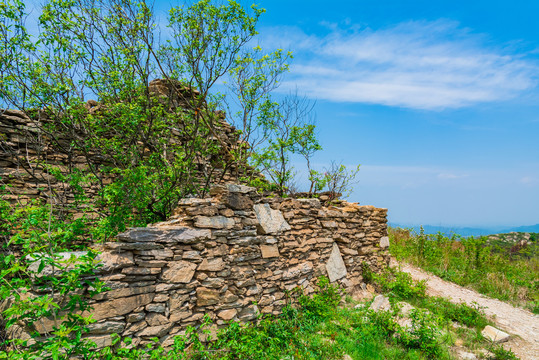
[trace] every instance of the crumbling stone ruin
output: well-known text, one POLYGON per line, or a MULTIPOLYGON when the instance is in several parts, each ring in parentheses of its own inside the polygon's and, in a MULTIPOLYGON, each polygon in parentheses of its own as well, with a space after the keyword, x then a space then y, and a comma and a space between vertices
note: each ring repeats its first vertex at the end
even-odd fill
MULTIPOLYGON (((214 327, 223 326, 230 320, 249 321, 256 319, 259 314, 278 314, 287 301, 287 292, 298 287, 308 294, 314 291, 318 277, 325 276, 352 295, 365 287, 361 271, 366 264, 376 272, 389 264, 386 210, 337 200, 328 205, 315 198, 301 199, 264 196, 251 187, 239 185, 233 175, 225 175, 219 184, 214 184, 208 198, 188 198, 181 200, 171 219, 142 228, 134 228, 118 235, 116 241, 91 246, 99 251, 97 275, 110 289, 91 298, 93 323, 87 336, 100 347, 109 346, 113 332, 133 339, 134 346, 143 346, 157 336, 164 347, 170 346, 175 335, 181 334, 188 326, 199 326, 205 314, 214 320, 214 327)), ((0 178, 9 185, 9 193, 1 194, 6 200, 23 202, 48 197, 51 188, 60 203, 71 204, 75 199, 68 185, 58 180, 39 164, 51 164, 67 171, 72 167, 86 168, 88 159, 97 163, 105 160, 67 151, 70 138, 59 138, 55 144, 44 140, 35 121, 42 121, 19 111, 3 110, 0 114, 0 178)), ((181 97, 174 97, 166 83, 160 80, 150 85, 155 92, 172 99, 173 106, 182 106, 181 97)), ((237 140, 234 128, 223 121, 219 125, 220 141, 233 145, 237 140)), ((45 336, 55 324, 49 319, 42 319, 34 329, 45 336)), ((29 330, 22 325, 10 329, 10 337, 29 338, 29 330)), ((88 111, 100 111, 99 103, 89 102, 88 111)), ((59 254, 66 258, 83 255, 84 251, 59 254)), ((98 189, 85 189, 90 196, 98 189)))
MULTIPOLYGON (((186 327, 200 325, 205 314, 214 320, 214 329, 230 320, 249 321, 256 319, 259 314, 277 314, 285 304, 287 291, 300 287, 307 294, 313 292, 318 276, 326 276, 352 295, 363 288, 362 263, 376 271, 386 266, 389 260, 386 215, 388 210, 338 200, 330 207, 322 206, 318 199, 269 198, 260 196, 252 187, 230 184, 214 186, 211 199, 183 199, 171 220, 141 228, 135 228, 119 235, 117 241, 101 245, 99 276, 111 290, 97 295, 91 300, 95 322, 91 324, 89 337, 100 347, 110 345, 112 332, 133 338, 133 344, 143 346, 157 336, 165 347, 172 345, 174 336, 182 333, 186 327)), ((45 319, 36 328, 44 334, 52 329, 53 322, 45 319)))

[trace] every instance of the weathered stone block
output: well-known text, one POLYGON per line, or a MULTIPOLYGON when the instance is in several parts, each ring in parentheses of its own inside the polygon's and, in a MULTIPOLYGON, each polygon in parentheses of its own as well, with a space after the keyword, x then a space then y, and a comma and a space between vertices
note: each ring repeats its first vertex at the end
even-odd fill
POLYGON ((137 333, 138 336, 143 337, 161 337, 167 334, 170 329, 173 325, 172 323, 164 325, 148 327, 141 331, 142 332, 137 333))
POLYGON ((126 325, 125 323, 116 321, 104 321, 106 322, 98 323, 93 323, 89 325, 88 324, 89 333, 94 334, 106 334, 119 333, 123 332, 124 329, 126 325))
POLYGON ((370 309, 376 311, 387 311, 391 309, 391 305, 388 298, 383 295, 377 295, 374 300, 371 304, 369 308, 370 309))
POLYGON ((199 265, 197 269, 197 270, 202 271, 212 271, 216 272, 221 271, 227 267, 222 258, 215 258, 213 259, 204 259, 199 265))
POLYGON ((168 268, 163 273, 161 277, 163 281, 174 283, 189 283, 193 277, 197 265, 193 263, 186 261, 176 261, 170 263, 168 268))
POLYGON ((385 236, 380 239, 380 243, 379 244, 382 249, 389 247, 390 243, 389 241, 389 237, 385 236))
POLYGON ((313 271, 313 264, 310 262, 306 262, 301 264, 294 267, 292 267, 288 269, 282 274, 282 278, 283 280, 287 280, 303 275, 307 274, 313 271))
POLYGON ((341 255, 338 245, 334 242, 330 256, 326 265, 326 268, 330 282, 333 282, 347 276, 347 270, 341 255))
POLYGON ((102 266, 97 267, 97 272, 108 272, 120 269, 134 265, 133 256, 132 252, 119 253, 105 252, 101 252, 95 259, 96 262, 102 266))
POLYGON ((129 287, 116 289, 97 294, 92 298, 96 300, 111 299, 126 297, 141 294, 154 292, 156 290, 156 286, 152 285, 153 286, 129 287))
POLYGON ((156 227, 134 228, 118 235, 118 239, 125 242, 148 243, 181 243, 190 244, 200 240, 209 239, 211 236, 211 231, 203 229, 197 229, 181 226, 170 226, 161 228, 156 227))
POLYGON ((157 312, 150 312, 146 317, 146 322, 151 326, 157 326, 164 325, 169 323, 169 321, 166 317, 161 314, 157 312))
POLYGON ((234 227, 235 223, 233 219, 222 216, 215 216, 211 217, 201 216, 197 216, 195 219, 195 227, 205 228, 220 229, 230 228, 234 227))
POLYGON ((146 305, 145 309, 149 312, 160 313, 164 313, 166 309, 166 308, 165 304, 161 303, 154 303, 146 305))
POLYGON ((233 193, 238 193, 245 194, 253 192, 257 191, 256 190, 254 187, 244 186, 245 185, 231 184, 224 185, 228 191, 228 192, 233 193))
POLYGON ((280 255, 277 245, 260 245, 261 253, 262 253, 262 257, 265 258, 279 257, 280 255))
POLYGON ((322 226, 325 228, 332 228, 330 229, 338 228, 338 224, 334 221, 321 221, 322 226))
MULTIPOLYGON (((104 319, 127 314, 140 307, 151 303, 155 295, 154 293, 149 293, 116 299, 100 303, 93 304, 93 309, 91 312, 93 319, 97 321, 104 319)), ((90 313, 86 313, 84 315, 86 316, 90 313)))
POLYGON ((94 342, 96 346, 94 347, 97 349, 101 349, 112 345, 112 339, 110 335, 104 335, 100 336, 87 336, 83 339, 88 340, 94 342))
POLYGON ((236 315, 237 314, 237 310, 235 309, 227 309, 229 310, 224 310, 218 313, 218 317, 226 321, 232 320, 236 315))
POLYGON ((210 289, 202 287, 200 287, 196 289, 197 299, 197 306, 204 306, 213 305, 218 303, 220 298, 219 293, 217 290, 210 289))
POLYGON ((282 214, 279 210, 275 210, 270 208, 269 204, 257 204, 253 207, 259 223, 258 230, 263 234, 278 234, 287 231, 291 229, 290 225, 287 223, 282 214))
POLYGON ((244 210, 251 209, 253 205, 253 202, 248 196, 242 195, 238 193, 229 193, 225 200, 225 205, 226 205, 235 210, 244 210))

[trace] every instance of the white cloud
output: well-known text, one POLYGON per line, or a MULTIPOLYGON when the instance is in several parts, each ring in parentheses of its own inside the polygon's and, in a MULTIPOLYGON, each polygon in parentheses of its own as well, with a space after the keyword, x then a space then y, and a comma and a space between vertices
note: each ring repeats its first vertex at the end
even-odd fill
POLYGON ((520 183, 525 185, 527 186, 531 186, 536 184, 539 183, 539 180, 531 176, 523 176, 519 181, 520 183))
POLYGON ((352 23, 349 28, 353 31, 345 31, 331 26, 331 32, 324 36, 309 35, 294 27, 280 27, 261 31, 264 45, 272 47, 290 48, 296 54, 289 80, 285 83, 284 90, 297 87, 302 91, 315 98, 336 101, 369 103, 420 109, 438 110, 445 108, 458 108, 482 102, 489 102, 509 99, 536 86, 536 74, 539 67, 530 60, 526 60, 522 54, 510 54, 501 49, 485 45, 484 37, 459 27, 458 23, 445 20, 431 22, 405 22, 386 29, 377 30, 365 29, 358 30, 352 23))

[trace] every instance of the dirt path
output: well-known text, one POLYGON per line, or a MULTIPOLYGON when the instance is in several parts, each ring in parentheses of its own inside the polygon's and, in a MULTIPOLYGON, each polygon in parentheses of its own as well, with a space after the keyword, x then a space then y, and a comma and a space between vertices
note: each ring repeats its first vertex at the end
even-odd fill
POLYGON ((410 274, 416 280, 427 280, 427 293, 432 296, 442 296, 448 298, 455 303, 464 302, 470 305, 475 302, 485 309, 486 316, 492 317, 498 328, 511 334, 514 335, 507 343, 503 344, 506 349, 510 349, 522 360, 539 360, 539 316, 527 311, 513 306, 498 300, 490 298, 471 290, 441 279, 409 264, 401 264, 401 270, 410 274))

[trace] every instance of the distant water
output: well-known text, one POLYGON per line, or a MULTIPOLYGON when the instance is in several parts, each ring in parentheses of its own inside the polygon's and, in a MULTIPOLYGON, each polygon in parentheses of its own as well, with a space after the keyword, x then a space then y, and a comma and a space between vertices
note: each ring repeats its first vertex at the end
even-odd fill
MULTIPOLYGON (((530 232, 539 233, 539 224, 535 224, 537 225, 514 227, 487 227, 483 228, 465 227, 433 226, 435 225, 423 225, 424 232, 427 234, 436 234, 440 232, 446 236, 450 236, 454 234, 466 237, 473 236, 489 235, 491 234, 515 232, 530 232)), ((389 227, 413 229, 415 232, 419 233, 420 229, 420 225, 406 225, 393 223, 389 223, 389 227)))

